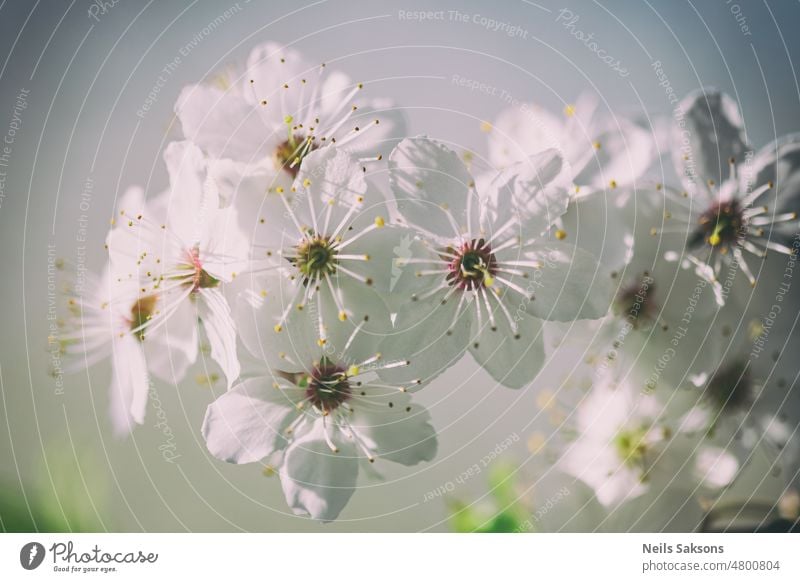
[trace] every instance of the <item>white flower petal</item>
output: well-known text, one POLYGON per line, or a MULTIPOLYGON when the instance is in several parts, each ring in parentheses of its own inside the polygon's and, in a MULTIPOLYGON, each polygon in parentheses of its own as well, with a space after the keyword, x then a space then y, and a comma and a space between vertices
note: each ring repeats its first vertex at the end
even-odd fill
POLYGON ((198 290, 202 299, 197 302, 198 316, 202 322, 211 347, 211 356, 221 367, 226 377, 228 389, 239 376, 241 369, 237 353, 237 338, 235 325, 227 301, 218 289, 206 288, 198 290))
POLYGON ((285 48, 275 42, 267 42, 256 47, 251 51, 247 61, 247 68, 243 78, 242 93, 251 104, 258 105, 263 99, 269 103, 263 109, 265 118, 274 118, 274 125, 271 129, 276 130, 283 125, 283 115, 296 115, 310 112, 302 110, 304 96, 314 93, 311 85, 318 82, 319 66, 311 66, 297 50, 285 48), (307 82, 302 84, 304 77, 307 82))
POLYGON ((354 398, 352 404, 354 411, 351 424, 366 445, 376 456, 409 466, 415 465, 422 461, 430 461, 435 457, 437 450, 436 431, 432 425, 429 412, 421 406, 413 403, 409 394, 396 391, 382 390, 383 394, 375 394, 376 390, 366 386, 365 406, 360 406, 359 398, 354 398))
POLYGON ((550 149, 531 156, 499 173, 491 183, 488 191, 481 194, 494 203, 496 215, 495 228, 502 228, 508 220, 516 219, 520 225, 519 235, 525 242, 542 234, 567 210, 569 196, 567 191, 569 171, 561 154, 556 150, 550 149))
MULTIPOLYGON (((750 165, 746 164, 740 178, 740 191, 746 192, 772 182, 774 186, 753 202, 754 206, 765 205, 776 214, 791 213, 800 214, 800 134, 796 133, 782 137, 763 147, 756 155, 750 165)), ((794 233, 797 229, 797 221, 784 223, 775 230, 785 235, 794 233)))
POLYGON ((174 234, 189 248, 200 242, 202 236, 206 233, 209 226, 209 219, 219 207, 218 191, 212 181, 207 180, 207 170, 206 161, 200 149, 189 141, 171 142, 163 154, 170 177, 170 194, 168 222, 167 228, 174 234))
MULTIPOLYGON (((402 267, 402 255, 410 256, 410 244, 414 237, 414 231, 407 228, 396 226, 387 226, 373 230, 346 247, 345 252, 352 255, 361 255, 368 256, 370 260, 363 262, 351 262, 347 264, 347 268, 370 279, 372 288, 390 298, 393 280, 396 285, 403 268, 413 271, 411 266, 402 267)), ((365 227, 359 225, 354 227, 354 232, 358 232, 365 227)), ((336 277, 341 281, 343 277, 336 277)), ((356 224, 362 221, 356 220, 356 224)))
POLYGON ((689 184, 712 180, 719 184, 729 177, 729 158, 741 159, 748 149, 743 127, 743 122, 737 103, 726 94, 716 89, 709 88, 697 90, 691 93, 680 102, 679 110, 683 112, 683 124, 673 126, 673 136, 672 155, 676 170, 689 184))
POLYGON ((249 242, 239 225, 237 208, 229 207, 224 209, 208 209, 207 224, 201 232, 199 244, 199 256, 203 270, 217 279, 224 282, 229 282, 239 274, 244 272, 250 267, 249 254, 249 242))
POLYGON ((598 501, 605 507, 615 506, 623 501, 637 497, 646 491, 646 487, 641 481, 638 474, 624 466, 614 451, 611 444, 598 440, 580 438, 569 446, 557 463, 559 470, 581 480, 594 490, 598 501))
POLYGON ((524 105, 507 109, 500 114, 493 124, 489 136, 489 147, 490 161, 495 167, 504 168, 525 159, 532 154, 551 148, 560 148, 563 134, 564 122, 541 107, 531 104, 524 105))
POLYGON ((715 488, 723 487, 731 483, 737 474, 739 467, 738 461, 734 455, 722 448, 709 446, 704 446, 697 454, 695 461, 695 471, 697 479, 708 487, 715 488))
POLYGON ((607 273, 620 272, 633 256, 634 241, 640 243, 633 236, 633 225, 644 222, 641 217, 637 218, 631 210, 634 204, 627 204, 627 193, 616 191, 602 190, 578 198, 570 202, 567 210, 562 217, 561 229, 567 241, 597 257, 607 273))
POLYGON ((624 187, 635 183, 649 168, 656 156, 654 137, 645 129, 628 120, 616 118, 607 123, 607 127, 594 136, 594 143, 586 143, 586 151, 595 151, 593 155, 582 169, 575 168, 574 182, 579 185, 586 185, 600 189, 608 188, 613 182, 618 187, 624 187))
POLYGON ((321 419, 315 422, 313 429, 293 442, 287 449, 284 462, 279 471, 286 501, 296 514, 309 515, 313 518, 324 521, 334 521, 346 505, 355 490, 359 469, 359 463, 354 445, 345 439, 337 439, 338 452, 334 453, 327 444, 322 431, 325 430, 321 419))
MULTIPOLYGON (((543 320, 570 321, 577 319, 597 319, 607 314, 612 298, 612 280, 601 269, 595 257, 589 253, 570 244, 553 241, 536 246, 522 258, 542 264, 538 269, 529 268, 521 269, 528 274, 527 279, 515 277, 516 284, 531 290, 534 298, 527 305, 527 312, 543 320)), ((511 293, 515 301, 519 295, 511 293)))
POLYGON ((270 139, 270 130, 262 123, 257 110, 254 105, 247 103, 242 96, 231 90, 222 90, 215 87, 203 85, 192 85, 183 89, 176 103, 175 111, 181 123, 184 136, 195 143, 209 155, 215 158, 227 158, 251 163, 267 156, 270 146, 274 146, 274 138, 270 139))
MULTIPOLYGON (((220 201, 220 206, 225 207, 235 205, 241 218, 256 218, 275 215, 276 217, 283 214, 284 208, 278 196, 273 190, 280 185, 288 192, 294 179, 286 172, 278 172, 269 164, 249 164, 228 159, 209 159, 207 162, 209 175, 218 186, 220 201), (261 203, 268 198, 276 201, 281 205, 276 208, 277 212, 266 212, 261 203)), ((246 231, 250 232, 253 228, 255 223, 248 221, 246 231)))
POLYGON ((389 160, 390 179, 398 211, 407 223, 438 235, 453 238, 460 232, 455 232, 456 227, 460 230, 468 225, 468 205, 473 205, 473 216, 469 217, 475 225, 478 217, 479 206, 472 187, 472 178, 457 154, 440 143, 425 137, 416 137, 403 140, 393 151, 389 160))
POLYGON ((419 380, 426 383, 444 372, 458 361, 465 352, 470 336, 472 313, 463 307, 460 316, 456 319, 456 309, 460 298, 457 291, 443 306, 440 295, 424 301, 409 302, 406 307, 396 314, 394 329, 381 341, 378 348, 383 355, 385 361, 408 361, 409 365, 379 371, 379 375, 391 385, 419 380))
POLYGON ((491 324, 485 311, 483 315, 483 328, 479 328, 477 317, 472 318, 472 342, 468 348, 477 362, 499 383, 507 387, 516 389, 524 387, 534 379, 543 366, 545 359, 543 335, 539 320, 513 308, 509 311, 517 326, 514 330, 502 310, 498 306, 494 311, 496 330, 492 330, 491 324))
POLYGON ((181 380, 187 368, 197 360, 199 348, 198 335, 197 315, 196 310, 190 301, 183 301, 163 324, 153 334, 145 330, 145 350, 149 370, 159 378, 167 382, 175 383, 181 380))
POLYGON ((261 377, 249 379, 238 384, 209 405, 202 427, 202 433, 210 453, 220 460, 232 463, 241 464, 259 461, 286 446, 285 430, 297 413, 295 396, 291 393, 297 389, 291 388, 283 389, 274 387, 272 378, 261 377))
POLYGON ((193 307, 187 303, 185 308, 181 307, 172 318, 152 334, 147 334, 143 346, 148 369, 152 374, 161 380, 170 384, 176 384, 183 380, 189 368, 196 360, 199 349, 197 335, 197 327, 193 307), (183 313, 187 313, 191 318, 187 326, 177 323, 183 313))
MULTIPOLYGON (((350 153, 342 149, 334 147, 324 147, 310 153, 304 157, 296 182, 300 198, 307 193, 313 197, 318 218, 322 217, 327 210, 325 205, 332 197, 351 204, 355 201, 356 197, 365 195, 367 191, 367 183, 360 165, 350 153), (303 184, 308 179, 307 185, 303 184)), ((300 212, 309 212, 307 201, 303 200, 296 205, 300 212)))
POLYGON ((134 424, 142 424, 144 420, 149 390, 149 382, 145 360, 141 345, 135 337, 130 335, 125 336, 114 341, 112 376, 110 391, 110 412, 113 429, 117 436, 124 436, 130 433, 134 424))

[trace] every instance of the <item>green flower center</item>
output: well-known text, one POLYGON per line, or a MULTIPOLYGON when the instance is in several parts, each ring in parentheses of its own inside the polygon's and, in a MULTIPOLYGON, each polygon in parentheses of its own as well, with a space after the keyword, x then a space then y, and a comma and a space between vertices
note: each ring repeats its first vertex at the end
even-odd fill
POLYGON ((644 426, 632 429, 624 429, 617 434, 614 440, 614 445, 618 455, 625 465, 631 468, 644 468, 645 460, 648 450, 647 437, 650 430, 644 426))
POLYGON ((319 236, 315 236, 312 238, 306 239, 297 246, 297 255, 290 260, 304 277, 304 284, 313 279, 318 279, 335 272, 337 263, 336 257, 336 253, 328 238, 319 236))
POLYGON ((457 286, 462 289, 473 290, 483 287, 491 287, 494 282, 494 276, 497 270, 497 262, 489 244, 483 239, 477 239, 465 243, 459 248, 450 247, 446 250, 449 255, 456 255, 449 261, 449 272, 446 278, 451 286, 457 286))

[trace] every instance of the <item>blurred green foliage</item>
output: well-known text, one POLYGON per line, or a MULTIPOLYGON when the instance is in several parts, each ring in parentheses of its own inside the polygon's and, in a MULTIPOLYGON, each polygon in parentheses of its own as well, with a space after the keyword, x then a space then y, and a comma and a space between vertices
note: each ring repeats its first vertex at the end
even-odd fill
POLYGON ((80 453, 62 443, 55 443, 46 448, 45 457, 33 470, 34 478, 28 479, 22 484, 0 483, 0 532, 82 532, 105 531, 110 527, 101 516, 107 516, 109 507, 108 482, 104 467, 98 463, 91 447, 81 447, 80 453))
POLYGON ((491 467, 488 477, 490 500, 470 503, 457 499, 448 499, 449 524, 452 530, 461 533, 508 533, 530 531, 526 526, 531 513, 521 496, 518 480, 515 474, 517 467, 509 462, 500 462, 491 467))

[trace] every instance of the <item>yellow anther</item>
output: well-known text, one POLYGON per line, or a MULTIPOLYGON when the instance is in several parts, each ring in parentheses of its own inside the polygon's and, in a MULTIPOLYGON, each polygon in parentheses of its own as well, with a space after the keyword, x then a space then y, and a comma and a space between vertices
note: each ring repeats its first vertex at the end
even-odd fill
POLYGON ((376 227, 381 228, 385 226, 385 221, 381 216, 377 216, 379 217, 376 217, 374 222, 376 226, 376 227))
POLYGON ((717 224, 708 239, 709 244, 713 247, 719 245, 722 241, 720 234, 722 229, 722 225, 717 224))
POLYGON ((568 117, 572 117, 574 116, 576 111, 574 105, 570 104, 569 104, 565 106, 564 110, 564 114, 568 117))
POLYGON ((351 376, 350 377, 359 375, 360 371, 359 367, 355 365, 351 365, 348 369, 347 374, 347 376, 351 376))
POLYGON ((276 324, 273 329, 277 333, 281 332, 283 328, 281 324, 276 324))
POLYGON ((480 125, 480 130, 485 133, 487 133, 491 131, 493 127, 491 123, 487 121, 483 121, 480 125))
POLYGON ((561 229, 557 229, 555 233, 555 236, 557 240, 564 240, 567 236, 567 232, 561 229))
POLYGON ((347 316, 346 312, 342 311, 340 311, 338 315, 338 319, 343 322, 347 320, 347 316))

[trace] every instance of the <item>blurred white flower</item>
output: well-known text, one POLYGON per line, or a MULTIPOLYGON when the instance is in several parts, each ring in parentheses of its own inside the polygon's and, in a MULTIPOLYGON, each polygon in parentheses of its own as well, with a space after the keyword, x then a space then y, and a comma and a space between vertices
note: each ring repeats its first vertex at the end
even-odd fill
MULTIPOLYGON (((50 339, 59 342, 61 352, 69 358, 69 363, 63 368, 66 373, 78 372, 107 359, 111 361, 112 375, 109 390, 109 413, 114 433, 119 436, 128 435, 135 425, 144 423, 150 385, 148 369, 164 381, 176 383, 183 379, 187 369, 196 356, 197 342, 193 334, 168 336, 163 328, 146 337, 140 326, 152 315, 157 303, 156 296, 137 296, 137 281, 113 282, 108 266, 99 277, 85 273, 79 286, 70 281, 65 288, 68 313, 58 333, 50 339)), ((134 189, 125 197, 129 200, 139 197, 134 189)))
POLYGON ((771 471, 777 476, 783 476, 790 482, 794 479, 800 462, 800 396, 792 387, 797 367, 790 355, 796 339, 783 336, 785 354, 780 352, 774 357, 759 353, 759 346, 764 345, 763 329, 755 325, 756 333, 751 336, 753 329, 742 331, 742 337, 730 343, 725 357, 716 367, 703 374, 688 375, 686 384, 697 403, 686 415, 683 424, 687 427, 727 443, 737 454, 743 464, 750 463, 757 451, 770 457, 771 471))
POLYGON ((593 190, 604 190, 631 185, 644 174, 656 157, 654 137, 644 128, 624 117, 599 111, 598 98, 586 92, 573 104, 565 105, 562 115, 556 115, 537 105, 527 103, 505 109, 489 128, 489 154, 491 163, 500 168, 509 167, 547 149, 556 149, 568 163, 572 172, 570 177, 576 185, 593 190))
POLYGON ((588 394, 580 402, 575 413, 575 439, 568 444, 556 464, 558 469, 582 481, 594 489, 597 499, 603 506, 612 507, 642 495, 652 486, 659 490, 674 486, 687 489, 693 492, 687 481, 707 489, 716 489, 729 483, 735 476, 738 463, 732 454, 703 440, 705 435, 699 439, 689 434, 684 424, 676 422, 668 404, 660 401, 655 394, 642 392, 623 380, 617 383, 612 376, 605 376, 595 383, 588 394))
POLYGON ((705 89, 689 94, 679 106, 684 116, 681 126, 675 128, 672 152, 677 170, 683 179, 683 188, 663 187, 663 192, 673 204, 664 225, 653 224, 652 233, 679 236, 686 246, 686 254, 665 256, 669 260, 679 260, 685 267, 690 267, 714 285, 719 305, 724 303, 740 270, 752 286, 756 285, 759 269, 750 262, 754 259, 760 264, 769 250, 789 255, 793 252, 788 230, 797 228, 800 205, 800 187, 797 176, 800 159, 797 136, 788 136, 768 145, 753 157, 746 143, 741 116, 735 102, 725 94, 713 89, 705 89))
POLYGON ((215 181, 208 176, 205 161, 199 149, 188 142, 171 143, 164 154, 170 175, 170 192, 155 200, 127 208, 122 206, 107 239, 113 281, 120 285, 113 291, 114 301, 145 301, 150 308, 132 333, 148 336, 165 325, 169 342, 174 337, 191 337, 196 344, 198 318, 211 346, 211 356, 220 365, 230 386, 239 375, 240 367, 236 351, 236 331, 228 303, 220 288, 247 267, 247 243, 238 226, 234 208, 220 209, 215 181), (132 296, 126 296, 131 287, 130 282, 135 282, 132 296))
POLYGON ((546 323, 548 349, 554 352, 566 341, 574 348, 580 345, 604 368, 626 366, 631 381, 640 381, 642 389, 652 389, 661 381, 670 386, 680 385, 687 373, 711 372, 724 354, 724 342, 729 338, 736 313, 732 308, 723 314, 716 302, 712 284, 692 271, 684 269, 675 261, 663 260, 664 253, 678 256, 686 251, 674 237, 652 237, 650 225, 664 219, 664 204, 647 198, 639 200, 623 189, 613 192, 600 193, 572 200, 565 214, 561 217, 559 230, 579 248, 596 251, 600 257, 600 276, 614 287, 614 296, 609 313, 605 318, 591 322, 546 323))

